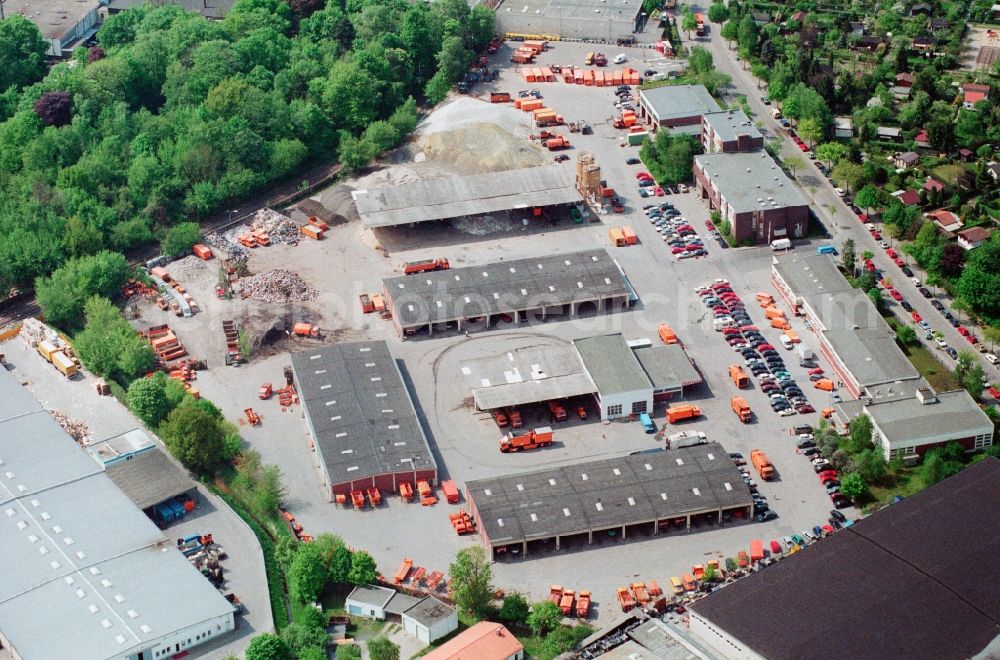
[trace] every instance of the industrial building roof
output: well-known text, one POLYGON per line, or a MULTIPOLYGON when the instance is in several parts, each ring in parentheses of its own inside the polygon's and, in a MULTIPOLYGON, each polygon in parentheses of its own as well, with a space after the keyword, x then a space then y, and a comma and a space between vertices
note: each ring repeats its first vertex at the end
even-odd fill
MULTIPOLYGON (((595 22, 603 22, 609 20, 613 23, 623 23, 632 24, 641 7, 627 0, 566 0, 555 4, 547 0, 524 0, 516 4, 502 4, 496 10, 498 14, 510 14, 514 17, 523 16, 527 18, 545 17, 552 19, 584 19, 595 22)), ((609 54, 609 59, 613 56, 609 54)))
POLYGON ((292 363, 301 399, 312 429, 315 446, 333 484, 389 473, 437 468, 423 429, 417 418, 412 399, 385 341, 336 344, 292 354, 292 363))
POLYGON ((878 512, 792 556, 730 584, 691 605, 691 610, 766 658, 848 658, 903 658, 944 660, 974 657, 1000 635, 1000 536, 984 532, 1000 525, 1000 459, 988 458, 927 489, 878 512))
POLYGON ((22 16, 36 24, 45 39, 60 39, 74 28, 90 13, 96 10, 100 3, 96 0, 47 0, 43 2, 36 2, 32 0, 5 0, 3 4, 4 14, 8 18, 16 14, 22 16))
POLYGON ((862 329, 877 330, 884 334, 892 334, 891 328, 875 307, 870 298, 862 290, 850 288, 842 291, 805 296, 804 299, 822 326, 822 330, 828 331, 862 329))
POLYGON ((415 620, 424 625, 430 626, 439 621, 445 620, 456 612, 453 608, 432 596, 427 596, 405 611, 406 616, 415 620))
POLYGON ((625 456, 530 472, 467 482, 467 493, 479 514, 479 524, 492 544, 499 545, 618 527, 707 511, 751 505, 751 496, 737 469, 719 443, 709 443, 697 447, 625 456))
POLYGON ((708 124, 719 139, 724 142, 736 141, 741 136, 748 136, 752 139, 763 138, 761 132, 742 109, 732 109, 723 111, 706 113, 703 117, 703 121, 708 124))
POLYGON ((86 445, 86 449, 96 461, 102 464, 106 464, 126 459, 138 453, 146 451, 151 451, 157 446, 152 438, 142 429, 137 428, 120 435, 86 445))
MULTIPOLYGON (((179 6, 186 10, 198 13, 210 18, 223 18, 232 7, 234 0, 213 0, 209 3, 204 0, 171 0, 171 4, 179 6)), ((108 6, 112 13, 143 5, 149 0, 108 0, 108 6)))
POLYGON ((603 395, 640 391, 652 389, 652 384, 632 350, 620 334, 610 334, 574 340, 574 344, 588 372, 593 379, 598 391, 603 395))
POLYGON ((25 658, 124 657, 142 650, 158 639, 210 619, 232 613, 232 606, 173 546, 82 449, 16 383, 10 373, 0 369, 0 458, 6 478, 0 481, 0 555, 5 561, 4 579, 0 581, 0 634, 25 658))
POLYGON ((578 353, 572 345, 564 346, 535 346, 509 351, 500 355, 472 359, 462 364, 461 371, 470 384, 476 405, 480 411, 596 393, 598 389, 584 367, 578 353))
POLYGON ((383 279, 383 289, 390 298, 393 313, 403 328, 518 310, 531 309, 629 295, 623 275, 606 250, 596 249, 559 255, 551 255, 383 279))
POLYGON ((919 374, 910 362, 898 347, 892 334, 881 329, 862 329, 827 330, 824 335, 833 349, 862 388, 882 384, 919 378, 919 374))
POLYGON ((401 184, 388 187, 357 190, 351 193, 365 228, 402 225, 411 223, 492 213, 508 210, 579 202, 583 198, 576 188, 572 169, 561 165, 548 165, 537 167, 401 184))
POLYGON ((704 154, 695 156, 695 163, 715 185, 724 200, 737 213, 788 207, 807 206, 806 201, 777 164, 766 151, 704 154))
POLYGON ((646 90, 640 90, 640 97, 657 121, 661 121, 702 116, 707 113, 718 112, 720 108, 718 104, 703 85, 668 85, 646 90))
POLYGON ((872 403, 865 403, 865 411, 890 442, 897 443, 948 434, 954 437, 971 437, 993 431, 993 423, 964 389, 936 394, 934 402, 925 404, 917 397, 910 395, 899 398, 872 398, 872 403))
POLYGON ((800 254, 793 252, 773 257, 773 269, 794 292, 798 299, 821 293, 831 293, 850 290, 851 286, 839 271, 832 257, 828 255, 800 254))
MULTIPOLYGON (((626 633, 632 642, 636 644, 641 648, 634 654, 618 655, 617 658, 636 660, 690 660, 707 657, 691 646, 689 641, 663 621, 656 618, 652 618, 626 633)), ((606 660, 611 660, 616 656, 612 656, 606 660)), ((607 653, 600 657, 607 657, 607 653)))
POLYGON ((425 660, 506 660, 523 651, 523 644, 502 624, 482 620, 424 656, 425 660))
POLYGON ((701 383, 703 379, 680 344, 634 347, 633 351, 641 366, 651 382, 655 390, 674 390, 701 383))
POLYGON ((122 491, 141 509, 146 509, 166 500, 196 488, 194 481, 160 449, 141 452, 131 457, 111 464, 106 467, 107 474, 122 491))

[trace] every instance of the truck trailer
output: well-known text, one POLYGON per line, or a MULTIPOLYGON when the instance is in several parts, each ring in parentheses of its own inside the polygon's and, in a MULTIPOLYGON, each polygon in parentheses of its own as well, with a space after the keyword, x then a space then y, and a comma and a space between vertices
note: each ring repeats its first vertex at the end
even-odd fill
POLYGON ((672 406, 666 410, 667 421, 672 424, 688 419, 696 418, 701 416, 701 412, 697 405, 690 404, 681 404, 672 406))
POLYGON ((403 264, 403 272, 407 275, 442 270, 446 270, 450 268, 448 260, 444 258, 431 259, 414 262, 407 262, 403 264))
POLYGON ((708 442, 706 433, 695 430, 688 430, 673 434, 667 437, 667 447, 670 449, 677 449, 705 444, 708 442))
POLYGON ((520 432, 510 432, 500 440, 500 451, 503 453, 510 453, 550 446, 552 442, 553 433, 551 427, 540 427, 538 428, 520 432))

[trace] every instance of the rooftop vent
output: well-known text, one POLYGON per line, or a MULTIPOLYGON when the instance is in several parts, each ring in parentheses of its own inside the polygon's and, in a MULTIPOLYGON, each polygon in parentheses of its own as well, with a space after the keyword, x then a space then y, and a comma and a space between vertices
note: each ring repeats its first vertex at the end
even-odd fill
POLYGON ((936 403, 938 400, 935 392, 930 387, 921 387, 916 390, 915 394, 917 399, 922 405, 926 405, 936 403))

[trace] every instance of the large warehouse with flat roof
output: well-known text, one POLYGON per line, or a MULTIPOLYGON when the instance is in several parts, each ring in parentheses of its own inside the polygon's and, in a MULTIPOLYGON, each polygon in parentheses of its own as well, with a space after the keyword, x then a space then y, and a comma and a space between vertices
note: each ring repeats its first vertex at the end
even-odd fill
POLYGON ((996 658, 1000 643, 1000 537, 991 532, 1000 524, 1000 459, 987 458, 961 472, 868 517, 775 564, 725 586, 689 606, 690 631, 723 657, 738 660, 825 658, 833 660, 864 658, 905 658, 915 660, 955 660, 969 658, 996 658))
POLYGON ((543 319, 550 315, 578 315, 584 308, 600 312, 626 308, 630 294, 623 273, 604 248, 557 255, 552 255, 387 278, 383 280, 383 292, 395 326, 400 337, 425 332, 430 334, 450 327, 462 331, 475 322, 488 329, 501 321, 521 322, 533 317, 543 319))
POLYGON ((649 89, 639 89, 639 116, 656 127, 675 128, 685 126, 697 126, 700 131, 703 115, 720 111, 720 107, 704 85, 668 85, 649 89))
POLYGON ((175 656, 235 629, 233 606, 210 584, 103 471, 5 369, 0 369, 0 464, 4 475, 0 481, 0 556, 5 564, 0 586, 0 655, 13 653, 13 658, 142 658, 146 660, 175 656))
POLYGON ((545 0, 482 0, 485 5, 495 10, 498 33, 525 35, 529 38, 537 38, 554 40, 560 38, 577 40, 588 39, 608 43, 614 43, 623 38, 630 38, 642 25, 642 5, 628 0, 565 0, 555 3, 545 0))
POLYGON ((356 190, 351 193, 364 226, 368 228, 397 226, 421 222, 487 214, 516 209, 524 209, 582 202, 582 196, 576 187, 572 169, 560 165, 547 165, 476 175, 405 183, 386 187, 356 190))
POLYGON ((414 485, 417 480, 437 481, 437 467, 422 426, 417 417, 412 398, 386 342, 372 341, 336 344, 292 354, 292 366, 310 435, 317 451, 324 490, 331 502, 338 495, 348 495, 353 491, 375 487, 385 492, 397 492, 401 481, 414 485))
POLYGON ((527 557, 540 550, 588 546, 608 535, 625 541, 635 535, 643 536, 656 535, 671 525, 689 530, 693 517, 702 515, 721 525, 724 512, 739 511, 749 517, 752 513, 752 497, 737 468, 719 443, 711 443, 686 449, 656 451, 587 462, 544 470, 466 482, 466 493, 484 544, 494 558, 509 552, 527 557))

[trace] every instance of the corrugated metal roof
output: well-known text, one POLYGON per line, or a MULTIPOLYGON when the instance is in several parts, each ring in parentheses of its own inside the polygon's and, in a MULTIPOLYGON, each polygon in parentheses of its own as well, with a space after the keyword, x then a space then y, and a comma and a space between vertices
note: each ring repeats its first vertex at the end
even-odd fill
POLYGON ((638 347, 633 350, 643 369, 657 390, 674 390, 697 384, 702 382, 702 378, 680 344, 658 346, 638 347))
POLYGON ((507 352, 503 354, 470 360, 464 363, 461 368, 462 374, 470 384, 477 407, 481 410, 490 410, 505 407, 595 393, 597 388, 585 369, 579 355, 573 346, 557 346, 530 347, 507 352))
POLYGON ((653 386, 632 350, 625 341, 620 333, 573 340, 575 345, 589 374, 593 379, 599 392, 604 395, 645 390, 651 390, 653 386))
POLYGON ((389 187, 357 190, 351 193, 364 226, 369 228, 401 225, 418 222, 485 214, 514 209, 580 202, 582 198, 575 186, 573 170, 565 165, 548 165, 538 167, 402 184, 389 187))
POLYGON ((161 450, 155 449, 137 454, 126 460, 119 461, 105 467, 107 474, 124 493, 142 510, 195 488, 195 484, 185 471, 179 467, 161 450))

